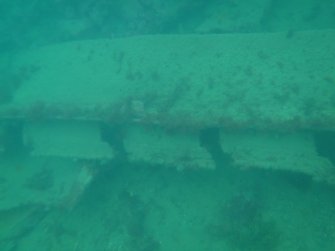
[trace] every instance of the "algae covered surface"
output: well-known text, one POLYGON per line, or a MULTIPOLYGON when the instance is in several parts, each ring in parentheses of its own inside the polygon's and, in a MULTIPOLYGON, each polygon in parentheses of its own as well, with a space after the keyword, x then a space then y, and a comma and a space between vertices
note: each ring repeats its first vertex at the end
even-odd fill
POLYGON ((3 0, 0 6, 0 251, 44 250, 49 251, 196 251, 333 251, 335 247, 335 2, 328 0, 283 0, 220 1, 188 0, 173 1, 153 0, 43 0, 3 0))
POLYGON ((282 174, 257 171, 243 171, 236 173, 231 173, 225 169, 213 171, 204 170, 190 171, 180 171, 152 166, 126 166, 119 164, 100 173, 75 203, 71 200, 64 200, 59 206, 46 208, 39 205, 23 206, 1 211, 1 246, 9 250, 32 250, 37 246, 47 250, 300 250, 332 250, 334 241, 334 209, 333 188, 313 183, 309 178, 294 174, 282 174))

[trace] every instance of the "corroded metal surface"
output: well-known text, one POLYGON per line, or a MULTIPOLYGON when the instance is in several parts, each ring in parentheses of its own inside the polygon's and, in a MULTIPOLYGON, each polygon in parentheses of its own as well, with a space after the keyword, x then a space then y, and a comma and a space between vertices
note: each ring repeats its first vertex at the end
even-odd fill
POLYGON ((20 54, 17 58, 13 71, 18 79, 17 88, 11 100, 0 106, 0 116, 2 121, 17 119, 24 122, 22 134, 30 149, 30 154, 35 156, 62 157, 74 159, 112 159, 121 154, 130 161, 172 166, 182 170, 186 168, 200 168, 213 169, 217 164, 209 145, 204 147, 199 140, 199 132, 215 127, 218 133, 210 144, 231 157, 233 166, 241 168, 254 167, 305 173, 315 179, 335 183, 335 175, 332 163, 324 156, 319 156, 312 134, 316 131, 335 130, 335 30, 280 33, 205 35, 169 35, 147 36, 107 40, 81 41, 48 46, 20 54))
POLYGON ((1 117, 21 116, 34 119, 39 118, 97 120, 109 120, 115 122, 132 122, 146 124, 155 124, 166 127, 202 128, 212 126, 227 128, 286 129, 310 129, 333 128, 335 123, 335 61, 335 32, 331 30, 317 31, 296 32, 292 34, 282 33, 262 34, 193 35, 171 36, 148 36, 109 40, 80 41, 49 46, 23 54, 18 61, 17 72, 23 72, 27 75, 16 92, 12 102, 1 110, 1 117), (26 73, 29 68, 30 74, 26 73))

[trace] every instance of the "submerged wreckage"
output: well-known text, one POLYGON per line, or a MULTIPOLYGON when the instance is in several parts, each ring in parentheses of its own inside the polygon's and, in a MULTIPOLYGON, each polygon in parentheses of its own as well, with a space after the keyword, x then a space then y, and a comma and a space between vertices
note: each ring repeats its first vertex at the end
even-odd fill
MULTIPOLYGON (((167 35, 145 36, 107 40, 78 41, 47 46, 19 54, 13 63, 13 75, 15 80, 15 89, 0 107, 2 143, 1 149, 6 154, 29 149, 30 156, 83 160, 109 160, 120 156, 131 162, 141 162, 169 166, 180 169, 199 168, 214 169, 219 153, 230 157, 234 168, 259 168, 285 170, 307 174, 317 180, 335 184, 335 156, 326 147, 335 142, 335 30, 277 33, 204 35, 167 35)), ((84 183, 89 179, 89 175, 84 175, 84 183)))

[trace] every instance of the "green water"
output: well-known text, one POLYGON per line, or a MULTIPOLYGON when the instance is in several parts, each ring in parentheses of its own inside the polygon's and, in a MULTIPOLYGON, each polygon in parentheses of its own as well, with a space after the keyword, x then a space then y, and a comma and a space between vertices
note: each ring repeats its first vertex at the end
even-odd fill
MULTIPOLYGON (((39 48, 54 48, 57 55, 60 47, 44 47, 71 42, 105 39, 134 39, 133 46, 144 42, 138 35, 177 35, 177 39, 193 34, 199 34, 203 36, 237 34, 269 34, 280 32, 289 40, 297 37, 301 31, 332 31, 335 27, 335 2, 330 0, 276 0, 224 1, 186 0, 174 1, 152 0, 34 0, 0 0, 0 251, 185 251, 335 251, 335 115, 335 63, 326 66, 329 74, 321 77, 320 92, 316 91, 314 96, 325 101, 309 98, 302 110, 314 118, 321 114, 330 119, 319 122, 314 120, 303 129, 294 126, 304 124, 300 120, 288 129, 276 125, 264 131, 246 126, 233 132, 215 124, 197 125, 197 114, 190 116, 193 123, 188 123, 189 114, 185 113, 173 122, 173 128, 165 128, 157 118, 144 120, 147 110, 160 103, 157 93, 166 89, 160 82, 165 76, 154 71, 150 73, 151 80, 158 83, 158 88, 145 96, 143 102, 131 93, 126 101, 120 105, 114 115, 119 121, 101 120, 99 109, 85 109, 90 113, 84 114, 76 105, 66 110, 49 109, 40 101, 49 95, 41 91, 56 90, 43 82, 44 89, 24 92, 26 86, 45 79, 45 75, 38 73, 50 67, 57 69, 63 63, 24 67, 16 69, 21 55, 40 53, 39 48), (288 141, 272 146, 281 153, 276 157, 265 151, 271 157, 262 159, 255 151, 255 163, 236 163, 248 153, 240 144, 229 149, 230 132, 243 143, 250 135, 257 147, 273 147, 266 143, 282 138, 288 141), (173 160, 167 155, 145 152, 146 143, 159 149, 159 142, 171 138, 171 144, 164 142, 161 147, 177 152, 188 144, 192 147, 200 145, 199 151, 212 160, 214 168, 199 168, 193 160, 198 153, 186 154, 173 160), (291 156, 302 155, 299 159, 308 159, 314 153, 318 161, 313 170, 295 167, 294 161, 285 166, 285 153, 291 156), (113 158, 92 155, 97 152, 95 140, 108 146, 114 154, 113 158), (53 137, 65 146, 55 150, 45 149, 43 143, 53 137), (148 130, 142 140, 131 126, 136 125, 143 122, 148 130), (76 132, 83 132, 80 144, 89 145, 73 151, 76 132), (35 96, 34 104, 25 112, 25 102, 35 96), (228 151, 240 147, 244 150, 234 155, 228 151), (328 106, 326 112, 314 103, 328 106), (228 136, 221 143, 219 133, 228 136), (57 131, 47 130, 58 127, 65 131, 57 131), (19 110, 11 109, 16 104, 21 105, 19 110), (64 157, 64 152, 72 152, 70 157, 64 157), (284 166, 275 167, 282 159, 284 166), (324 166, 328 167, 326 175, 322 171, 324 166)), ((163 97, 166 108, 158 111, 168 114, 170 107, 179 106, 184 94, 194 91, 187 75, 171 93, 175 96, 163 97)), ((87 103, 89 91, 78 90, 74 97, 87 103)), ((127 83, 143 77, 137 72, 127 74, 127 83)), ((85 53, 85 43, 76 46, 77 54, 85 53)), ((314 65, 317 70, 323 58, 329 60, 324 53, 314 65)), ((125 61, 124 53, 116 54, 117 61, 125 61)), ((66 79, 67 72, 57 72, 59 79, 66 79)), ((290 94, 278 97, 284 105, 290 94)), ((252 79, 254 70, 242 69, 252 79)), ((185 111, 194 109, 184 99, 185 111)), ((215 84, 208 81, 205 88, 212 89, 215 84)), ((310 95, 308 85, 300 92, 310 95)), ((259 53, 260 60, 266 60, 268 55, 259 53)), ((91 60, 90 55, 79 60, 91 60)), ((286 69, 278 62, 278 68, 286 69)), ((90 65, 99 69, 102 65, 90 65)), ((99 90, 99 82, 93 82, 99 90)), ((208 113, 208 119, 215 115, 208 113)), ((335 52, 329 51, 331 57, 335 52)), ((68 76, 72 80, 77 78, 68 76)))

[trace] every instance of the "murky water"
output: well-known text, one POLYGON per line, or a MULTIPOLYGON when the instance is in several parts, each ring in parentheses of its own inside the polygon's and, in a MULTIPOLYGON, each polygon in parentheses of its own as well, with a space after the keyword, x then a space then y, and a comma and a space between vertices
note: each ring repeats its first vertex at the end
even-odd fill
POLYGON ((329 0, 321 1, 275 0, 229 1, 95 0, 46 1, 2 0, 0 4, 0 251, 28 251, 32 250, 61 251, 188 251, 222 250, 233 251, 331 251, 335 248, 335 2, 329 0))

